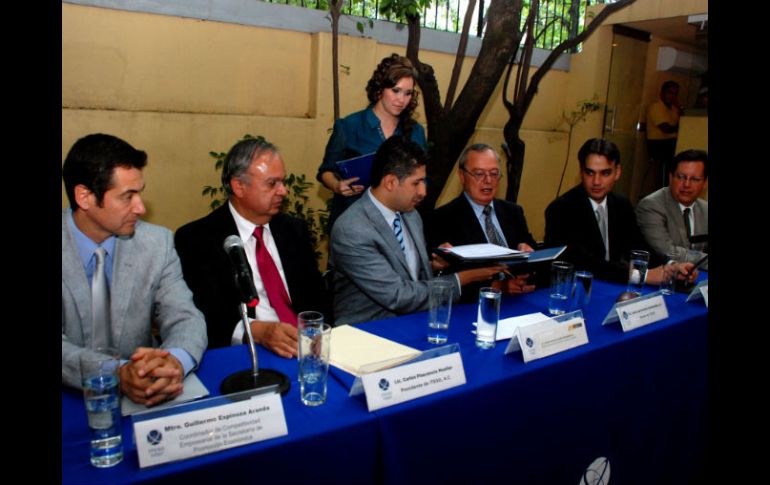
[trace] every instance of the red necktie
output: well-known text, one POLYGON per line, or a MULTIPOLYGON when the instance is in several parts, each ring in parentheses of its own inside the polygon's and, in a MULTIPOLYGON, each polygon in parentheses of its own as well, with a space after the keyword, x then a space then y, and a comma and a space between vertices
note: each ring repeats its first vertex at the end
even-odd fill
POLYGON ((297 317, 295 313, 292 309, 290 300, 278 270, 263 241, 263 226, 257 226, 253 234, 257 240, 256 257, 257 267, 268 297, 269 303, 276 312, 280 321, 297 325, 297 317))

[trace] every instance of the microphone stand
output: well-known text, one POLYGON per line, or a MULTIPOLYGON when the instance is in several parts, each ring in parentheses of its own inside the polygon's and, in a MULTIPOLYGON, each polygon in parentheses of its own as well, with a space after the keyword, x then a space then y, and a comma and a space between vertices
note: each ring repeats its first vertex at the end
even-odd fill
POLYGON ((272 369, 258 369, 258 363, 257 354, 247 314, 247 305, 244 303, 240 303, 240 311, 242 320, 248 339, 248 343, 252 364, 251 369, 245 369, 234 373, 225 378, 220 385, 220 391, 224 395, 242 391, 259 389, 271 386, 276 386, 281 395, 285 395, 290 389, 290 383, 288 377, 284 374, 272 369))

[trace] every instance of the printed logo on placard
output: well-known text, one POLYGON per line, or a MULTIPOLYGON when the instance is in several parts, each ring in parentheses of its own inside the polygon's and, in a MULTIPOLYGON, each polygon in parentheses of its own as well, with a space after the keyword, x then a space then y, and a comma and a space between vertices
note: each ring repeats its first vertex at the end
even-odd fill
POLYGON ((525 341, 526 345, 530 348, 532 348, 534 344, 534 342, 531 337, 527 337, 527 338, 525 341))
POLYGON ((381 378, 379 382, 379 388, 383 391, 387 391, 389 388, 390 384, 388 380, 384 378, 381 378))
POLYGON ((629 314, 625 311, 622 312, 623 319, 627 320, 629 318, 629 314))
POLYGON ((151 430, 147 435, 146 440, 152 445, 158 445, 162 440, 162 434, 160 431, 156 430, 151 430))
POLYGON ((608 485, 610 478, 610 463, 608 458, 604 457, 598 457, 590 464, 584 472, 578 485, 608 485))

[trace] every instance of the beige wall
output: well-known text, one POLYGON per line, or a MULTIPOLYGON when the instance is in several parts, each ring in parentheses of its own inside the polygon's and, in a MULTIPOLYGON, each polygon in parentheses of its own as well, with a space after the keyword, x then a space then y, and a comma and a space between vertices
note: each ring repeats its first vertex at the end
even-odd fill
MULTIPOLYGON (((201 196, 201 187, 220 183, 208 151, 225 151, 245 133, 262 135, 280 147, 289 171, 314 177, 332 125, 331 66, 331 34, 311 34, 75 5, 62 3, 62 161, 75 139, 99 131, 116 135, 149 154, 145 197, 149 212, 146 219, 173 229, 207 213, 208 201, 201 196)), ((524 208, 534 237, 541 240, 544 230, 543 211, 555 196, 567 149, 567 125, 562 122, 562 113, 572 111, 580 100, 606 96, 611 29, 603 26, 588 40, 582 53, 572 56, 571 70, 548 72, 526 118, 522 135, 527 147, 519 202, 524 208)), ((381 44, 363 37, 340 36, 340 64, 350 66, 349 72, 340 75, 342 116, 366 106, 364 87, 379 60, 392 52, 403 53, 404 47, 381 44)), ((707 11, 707 2, 639 0, 622 19, 643 20, 671 10, 677 15, 707 11)), ((503 142, 502 128, 507 118, 498 89, 480 119, 473 141, 483 141, 498 147, 503 142)), ((577 182, 576 150, 586 138, 601 135, 602 113, 596 113, 575 128, 569 153, 569 165, 563 186, 567 188, 577 182)), ((452 55, 423 51, 422 59, 434 66, 443 94, 453 63, 452 55)), ((446 202, 460 192, 454 177, 446 186, 440 202, 446 202)), ((331 193, 316 186, 313 203, 319 207, 331 193)), ((466 79, 473 61, 466 60, 461 78, 466 79)), ((425 124, 423 109, 418 120, 425 124)))

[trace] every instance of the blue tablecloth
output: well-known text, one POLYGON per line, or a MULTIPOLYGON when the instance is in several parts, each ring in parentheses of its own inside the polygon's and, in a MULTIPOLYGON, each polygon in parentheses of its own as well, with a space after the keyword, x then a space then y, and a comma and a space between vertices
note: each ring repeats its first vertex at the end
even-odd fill
MULTIPOLYGON (((62 390, 62 483, 286 483, 436 483, 577 484, 593 461, 610 462, 611 484, 687 483, 701 477, 705 468, 707 404, 706 393, 707 310, 702 301, 686 303, 683 293, 665 297, 670 318, 623 334, 619 324, 600 326, 618 294, 625 289, 620 285, 595 280, 591 305, 584 312, 590 343, 525 365, 520 353, 503 355, 507 340, 488 351, 476 349, 471 331, 476 311, 475 305, 458 305, 453 308, 448 340, 460 346, 467 384, 426 397, 369 413, 363 396, 348 398, 349 376, 333 368, 327 404, 313 409, 300 404, 295 360, 282 359, 262 349, 259 364, 288 374, 293 387, 283 399, 289 435, 177 463, 139 470, 129 420, 125 420, 126 459, 113 469, 95 470, 88 462, 88 433, 81 393, 67 389, 62 390), (311 468, 303 458, 310 455, 325 466, 311 468)), ((361 324, 362 329, 419 349, 432 348, 426 339, 426 313, 361 324)), ((219 383, 225 376, 250 364, 245 346, 207 351, 197 374, 215 396, 219 393, 219 383)), ((529 295, 504 297, 501 307, 501 318, 547 310, 547 290, 539 290, 529 295)))

